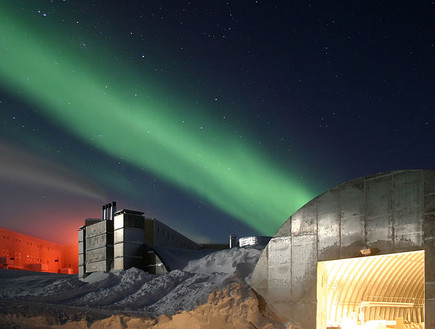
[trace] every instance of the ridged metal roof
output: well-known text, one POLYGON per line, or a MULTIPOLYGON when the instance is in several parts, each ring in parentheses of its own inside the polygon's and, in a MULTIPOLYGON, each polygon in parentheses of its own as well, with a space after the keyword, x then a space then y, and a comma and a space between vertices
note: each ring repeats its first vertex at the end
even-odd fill
POLYGON ((392 320, 400 316, 407 320, 414 322, 424 321, 423 309, 424 301, 424 251, 398 253, 389 255, 373 256, 323 262, 319 263, 319 269, 324 267, 323 280, 327 279, 327 318, 329 323, 340 323, 343 318, 355 318, 356 314, 362 315, 365 321, 382 319, 392 320))

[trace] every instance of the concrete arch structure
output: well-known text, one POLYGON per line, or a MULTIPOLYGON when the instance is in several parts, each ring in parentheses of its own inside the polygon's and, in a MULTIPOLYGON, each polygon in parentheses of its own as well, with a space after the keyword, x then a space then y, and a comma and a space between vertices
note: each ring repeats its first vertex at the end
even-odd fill
POLYGON ((358 178, 333 188, 314 199, 301 208, 284 223, 266 247, 255 268, 250 285, 264 300, 267 309, 282 321, 292 321, 307 329, 324 328, 339 326, 344 327, 346 321, 359 325, 368 320, 381 318, 387 321, 398 318, 415 323, 425 324, 425 328, 435 328, 435 171, 421 170, 407 170, 390 172, 358 178))

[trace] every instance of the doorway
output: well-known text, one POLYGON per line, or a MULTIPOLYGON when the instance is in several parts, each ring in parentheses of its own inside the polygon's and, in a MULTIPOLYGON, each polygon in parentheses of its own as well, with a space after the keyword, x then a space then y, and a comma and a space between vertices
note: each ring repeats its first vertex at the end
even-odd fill
POLYGON ((378 329, 388 328, 405 329, 424 328, 424 251, 416 251, 376 256, 370 256, 330 261, 318 262, 317 271, 317 329, 354 329, 363 328, 378 329))

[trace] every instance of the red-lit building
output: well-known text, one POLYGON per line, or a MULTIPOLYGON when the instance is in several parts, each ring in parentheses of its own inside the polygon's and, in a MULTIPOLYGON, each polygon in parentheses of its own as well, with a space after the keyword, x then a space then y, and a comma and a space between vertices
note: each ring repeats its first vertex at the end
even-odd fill
POLYGON ((62 245, 9 230, 0 228, 0 269, 13 269, 57 273, 74 274, 78 272, 78 261, 77 257, 78 249, 78 245, 62 245))

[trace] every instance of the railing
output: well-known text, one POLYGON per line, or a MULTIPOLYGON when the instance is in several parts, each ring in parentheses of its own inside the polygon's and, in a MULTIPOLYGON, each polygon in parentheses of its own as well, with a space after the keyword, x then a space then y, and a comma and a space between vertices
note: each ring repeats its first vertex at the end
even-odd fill
MULTIPOLYGON (((401 316, 407 315, 408 319, 413 321, 417 323, 425 321, 423 317, 424 299, 405 297, 395 297, 373 296, 365 296, 361 303, 360 303, 358 315, 361 322, 363 324, 368 320, 366 315, 370 310, 374 308, 378 309, 378 311, 373 311, 372 318, 376 315, 380 318, 383 318, 380 316, 381 312, 378 308, 386 308, 395 309, 394 313, 397 314, 401 313, 401 316), (402 312, 399 310, 402 309, 402 312)), ((384 316, 386 311, 384 311, 384 316)))

